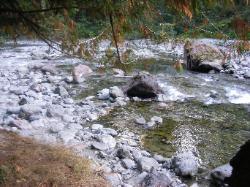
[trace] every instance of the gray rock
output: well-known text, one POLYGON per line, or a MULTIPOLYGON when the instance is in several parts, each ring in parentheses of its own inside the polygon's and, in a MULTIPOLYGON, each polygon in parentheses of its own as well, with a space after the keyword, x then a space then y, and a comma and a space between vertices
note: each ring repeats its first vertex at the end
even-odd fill
POLYGON ((21 107, 17 106, 19 107, 10 107, 8 108, 6 113, 9 114, 19 114, 20 113, 21 107))
POLYGON ((160 163, 163 163, 171 159, 165 158, 163 156, 155 154, 154 157, 155 160, 160 163))
POLYGON ((141 186, 141 185, 148 173, 144 171, 145 172, 143 172, 140 174, 135 176, 128 180, 128 183, 133 186, 141 186))
POLYGON ((88 76, 93 72, 91 68, 85 65, 81 64, 78 65, 74 67, 72 72, 73 80, 76 83, 81 83, 86 79, 84 78, 88 76))
POLYGON ((104 89, 100 91, 99 91, 97 95, 98 95, 98 99, 103 100, 108 100, 110 96, 110 90, 105 88, 106 89, 104 89))
POLYGON ((110 148, 107 146, 108 145, 101 142, 93 142, 91 145, 92 148, 99 150, 104 151, 108 149, 110 148))
POLYGON ((45 65, 41 67, 41 72, 45 74, 48 73, 55 75, 57 71, 56 66, 51 64, 47 65, 45 65))
POLYGON ((123 146, 116 151, 116 156, 121 159, 130 158, 131 159, 132 158, 132 154, 130 152, 130 148, 127 146, 123 146))
POLYGON ((122 178, 120 174, 116 173, 108 173, 104 175, 104 177, 111 185, 112 186, 117 187, 121 185, 122 183, 122 178))
POLYGON ((232 166, 229 165, 231 164, 227 164, 220 166, 211 171, 210 174, 211 178, 213 183, 219 186, 223 186, 225 178, 230 177, 232 173, 232 166))
POLYGON ((140 117, 140 118, 135 119, 135 123, 141 125, 145 125, 146 123, 146 119, 145 121, 144 117, 140 117))
POLYGON ((58 94, 62 97, 68 97, 69 95, 67 90, 62 86, 58 86, 58 88, 57 86, 54 92, 56 94, 58 94))
POLYGON ((41 107, 38 106, 34 104, 26 104, 22 106, 19 114, 19 117, 25 119, 29 120, 31 117, 31 116, 35 117, 34 116, 42 114, 42 110, 41 107))
POLYGON ((195 71, 208 73, 209 71, 213 70, 219 72, 224 69, 223 68, 223 64, 224 64, 226 59, 225 58, 222 52, 215 46, 211 44, 206 44, 203 42, 199 41, 196 41, 192 42, 187 42, 184 47, 184 54, 186 62, 186 65, 187 69, 195 71))
POLYGON ((132 169, 136 167, 136 164, 133 160, 125 158, 125 159, 122 160, 122 165, 127 169, 132 169))
POLYGON ((16 127, 17 129, 24 130, 32 129, 32 125, 30 123, 25 120, 19 119, 15 119, 17 120, 11 120, 8 125, 8 126, 12 127, 16 127))
POLYGON ((19 105, 23 105, 27 104, 27 99, 25 98, 21 98, 18 103, 19 105))
POLYGON ((139 169, 141 172, 146 171, 150 172, 149 171, 153 168, 155 168, 159 167, 159 165, 157 161, 155 159, 147 157, 143 157, 139 159, 138 164, 139 169))
POLYGON ((157 116, 154 116, 151 118, 151 122, 153 122, 157 124, 161 124, 163 121, 163 119, 162 118, 157 116))
POLYGON ((124 93, 123 92, 119 87, 115 86, 113 87, 111 87, 110 90, 110 96, 113 98, 124 97, 124 93))
POLYGON ((103 143, 110 149, 111 149, 115 148, 116 144, 116 140, 110 135, 100 135, 96 137, 97 140, 98 138, 99 142, 103 143))
POLYGON ((186 152, 184 153, 180 153, 173 157, 172 162, 172 167, 176 173, 177 174, 181 176, 188 177, 195 176, 197 174, 199 166, 197 159, 191 152, 186 152))
POLYGON ((53 122, 55 123, 51 123, 49 124, 50 128, 49 126, 49 131, 52 133, 57 133, 63 130, 64 128, 64 124, 57 122, 53 122))
POLYGON ((143 99, 148 98, 153 98, 157 96, 159 94, 163 93, 163 91, 159 85, 158 84, 155 78, 151 75, 147 73, 138 73, 138 75, 134 76, 130 81, 124 88, 124 92, 126 93, 128 97, 138 97, 143 99))
POLYGON ((250 71, 247 71, 246 73, 245 71, 244 78, 249 79, 250 79, 250 71))
POLYGON ((141 185, 141 186, 154 187, 158 186, 161 187, 178 186, 178 187, 183 186, 183 187, 187 185, 180 184, 182 183, 180 181, 176 181, 176 179, 171 176, 169 172, 161 172, 154 169, 155 170, 153 170, 145 176, 144 180, 142 180, 141 185))
POLYGON ((125 72, 123 70, 115 68, 112 69, 116 77, 117 75, 119 77, 120 76, 124 76, 125 74, 125 72))
POLYGON ((67 144, 70 140, 74 139, 74 138, 76 134, 77 130, 71 129, 66 130, 68 129, 64 129, 64 130, 59 132, 58 134, 62 141, 67 144))
POLYGON ((119 133, 115 130, 110 128, 104 128, 100 131, 104 134, 105 134, 113 136, 117 136, 118 134, 119 133))
POLYGON ((91 127, 91 129, 95 131, 96 130, 98 130, 103 129, 103 125, 99 124, 93 124, 91 127))

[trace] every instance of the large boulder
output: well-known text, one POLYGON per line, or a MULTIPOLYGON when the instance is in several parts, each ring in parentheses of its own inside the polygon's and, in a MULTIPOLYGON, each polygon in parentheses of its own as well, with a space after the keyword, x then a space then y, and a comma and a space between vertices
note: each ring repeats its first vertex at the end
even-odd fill
POLYGON ((81 64, 78 65, 74 67, 72 72, 73 80, 76 83, 80 83, 84 81, 84 77, 88 76, 93 72, 91 68, 85 65, 81 64))
POLYGON ((162 94, 163 92, 163 91, 157 82, 155 78, 151 75, 143 72, 139 73, 131 79, 129 83, 125 86, 124 91, 129 97, 137 97, 145 99, 146 98, 153 98, 157 96, 158 94, 162 94))
POLYGON ((202 41, 198 41, 190 42, 189 41, 185 44, 184 49, 184 56, 186 63, 186 65, 187 69, 195 71, 207 73, 212 70, 219 72, 224 69, 223 68, 223 64, 225 63, 225 56, 219 49, 219 48, 211 44, 206 44, 202 41))
POLYGON ((250 140, 248 140, 240 149, 236 155, 231 159, 230 164, 233 168, 231 177, 225 179, 225 182, 229 184, 230 187, 244 187, 249 186, 250 182, 250 140))

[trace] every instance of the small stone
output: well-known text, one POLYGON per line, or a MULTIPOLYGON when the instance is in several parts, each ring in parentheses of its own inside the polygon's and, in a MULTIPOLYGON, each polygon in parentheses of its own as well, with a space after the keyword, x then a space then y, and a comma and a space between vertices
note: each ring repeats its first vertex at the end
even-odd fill
POLYGON ((116 155, 118 158, 123 159, 128 158, 132 158, 132 156, 128 147, 127 146, 123 146, 117 150, 116 155))
POLYGON ((93 124, 91 127, 91 129, 95 131, 98 130, 103 129, 103 125, 99 124, 93 124))
POLYGON ((105 134, 113 136, 117 136, 118 134, 119 133, 115 130, 110 128, 103 128, 102 131, 103 134, 105 134))
POLYGON ((55 90, 54 93, 57 94, 58 94, 62 97, 67 97, 69 95, 67 90, 62 86, 58 86, 55 90))
POLYGON ((163 120, 162 118, 157 116, 153 116, 151 119, 151 122, 155 122, 156 124, 160 124, 164 121, 163 120))
POLYGON ((115 86, 113 87, 111 87, 110 90, 110 96, 113 98, 123 97, 122 98, 124 97, 124 93, 123 92, 119 87, 115 86))
POLYGON ((29 119, 32 115, 34 118, 34 115, 40 115, 42 113, 42 109, 38 106, 34 104, 26 104, 22 106, 19 114, 19 117, 25 119, 29 120, 29 119))
POLYGON ((116 145, 116 140, 110 135, 103 135, 96 137, 99 141, 100 142, 105 144, 108 148, 113 149, 116 145))
POLYGON ((107 150, 109 148, 106 144, 99 142, 94 142, 91 144, 92 148, 103 151, 107 150))
POLYGON ((250 79, 250 71, 247 71, 246 73, 245 71, 244 78, 249 79, 250 79))
POLYGON ((145 121, 144 117, 140 117, 140 118, 135 119, 135 123, 141 125, 145 125, 146 123, 146 119, 145 121))
POLYGON ((105 174, 104 176, 107 181, 112 185, 110 186, 117 186, 117 187, 121 185, 122 183, 122 178, 120 174, 116 173, 107 173, 109 174, 105 174))
POLYGON ((125 72, 123 70, 115 68, 112 69, 116 77, 117 76, 124 76, 125 74, 125 72))
POLYGON ((147 157, 143 157, 139 159, 138 163, 139 169, 141 172, 145 171, 149 171, 148 172, 153 168, 157 168, 159 165, 157 161, 155 159, 147 157))
POLYGON ((125 158, 125 159, 122 160, 122 165, 127 169, 132 169, 136 167, 136 165, 134 161, 130 159, 125 158))
POLYGON ((158 161, 156 162, 163 163, 165 162, 169 159, 167 158, 162 157, 164 156, 159 155, 155 154, 157 155, 154 155, 154 159, 158 161))
POLYGON ((99 91, 97 95, 98 95, 98 99, 103 100, 108 100, 110 96, 110 90, 105 88, 106 89, 104 89, 100 91, 99 91))
POLYGON ((19 105, 23 105, 27 104, 27 99, 25 98, 21 98, 19 102, 18 103, 19 105))
POLYGON ((144 180, 148 173, 144 171, 145 172, 143 172, 140 174, 135 176, 130 179, 129 179, 128 183, 132 185, 133 186, 141 186, 141 184, 144 180))

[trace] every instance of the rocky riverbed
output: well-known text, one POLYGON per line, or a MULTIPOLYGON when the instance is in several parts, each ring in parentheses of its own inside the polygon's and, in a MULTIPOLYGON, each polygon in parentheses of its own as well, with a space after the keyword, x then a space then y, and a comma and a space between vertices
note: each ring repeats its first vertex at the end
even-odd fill
MULTIPOLYGON (((152 46, 145 51, 143 47, 137 49, 136 45, 131 44, 139 60, 132 64, 134 71, 125 76, 122 71, 108 69, 104 73, 98 70, 99 64, 87 62, 65 56, 56 51, 48 50, 47 45, 37 41, 21 41, 15 49, 9 42, 0 49, 0 120, 1 128, 26 136, 32 137, 45 143, 61 143, 74 148, 80 154, 89 158, 95 162, 95 168, 103 172, 104 177, 114 186, 200 186, 209 185, 208 171, 214 167, 227 163, 244 141, 250 138, 249 110, 250 98, 250 82, 242 76, 235 77, 225 74, 203 74, 186 71, 179 73, 173 68, 172 54, 183 56, 181 45, 177 47, 160 45, 159 50, 152 46), (136 71, 147 70, 154 75, 163 92, 158 94, 157 100, 142 100, 136 97, 129 99, 121 90, 122 86, 126 84, 136 71), (85 69, 89 76, 82 76, 77 70, 73 77, 71 71, 79 64, 85 64, 92 68, 93 72, 85 69), (152 56, 144 56, 148 60, 142 60, 143 54, 147 54, 152 56)), ((243 61, 248 66, 240 66, 244 71, 248 70, 250 58, 246 57, 243 61)), ((98 55, 102 55, 102 49, 98 55)))

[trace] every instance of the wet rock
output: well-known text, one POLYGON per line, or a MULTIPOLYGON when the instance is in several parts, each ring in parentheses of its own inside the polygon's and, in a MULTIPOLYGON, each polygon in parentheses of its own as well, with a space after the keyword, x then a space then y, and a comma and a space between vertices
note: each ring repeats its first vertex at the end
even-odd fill
POLYGON ((135 119, 135 123, 141 125, 145 125, 146 123, 146 121, 144 117, 140 117, 140 118, 135 119))
POLYGON ((132 169, 136 167, 136 164, 133 160, 125 158, 125 159, 122 160, 122 165, 127 169, 132 169))
POLYGON ((153 98, 157 96, 159 94, 163 93, 163 91, 157 82, 155 78, 151 75, 147 73, 139 73, 131 79, 129 83, 125 86, 124 91, 127 95, 129 97, 138 97, 144 99, 149 98, 153 98))
POLYGON ((98 99, 103 100, 108 100, 110 96, 110 90, 105 88, 106 89, 104 89, 100 91, 98 91, 98 95, 97 93, 98 96, 98 99))
POLYGON ((73 80, 76 83, 80 83, 84 81, 86 79, 84 78, 88 76, 93 72, 91 68, 85 65, 81 64, 78 65, 74 67, 72 72, 73 80))
POLYGON ((228 186, 235 187, 244 187, 249 186, 250 182, 250 140, 248 140, 240 149, 234 157, 230 160, 230 164, 233 168, 231 177, 225 179, 225 182, 230 185, 228 186))
POLYGON ((110 96, 113 98, 124 97, 124 93, 123 92, 119 87, 115 86, 113 87, 111 87, 110 90, 110 96))
POLYGON ((153 168, 157 168, 159 165, 157 161, 155 159, 147 157, 143 157, 141 158, 140 158, 138 162, 138 166, 140 171, 148 171, 148 172, 153 168))
POLYGON ((68 97, 69 95, 67 90, 62 86, 58 86, 58 88, 57 86, 54 92, 56 94, 58 94, 62 97, 68 97))
POLYGON ((232 172, 232 168, 229 164, 225 164, 225 165, 220 166, 211 171, 210 175, 212 180, 212 184, 213 183, 218 186, 223 186, 224 184, 224 182, 225 178, 230 177, 232 172))
POLYGON ((172 162, 172 168, 174 168, 175 173, 178 175, 186 177, 191 177, 196 175, 198 171, 199 163, 198 165, 197 157, 196 157, 190 152, 186 152, 184 153, 180 153, 173 157, 172 162))
POLYGON ((207 73, 212 70, 219 72, 224 69, 222 67, 225 62, 225 58, 222 52, 215 46, 211 44, 206 44, 203 42, 199 41, 195 41, 193 42, 187 42, 184 47, 184 54, 186 62, 186 65, 187 69, 195 71, 207 73))

